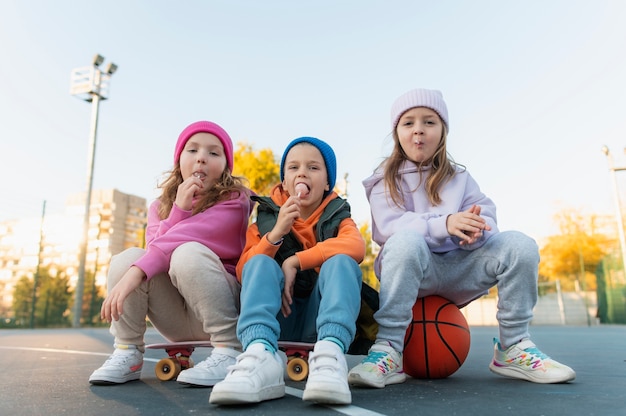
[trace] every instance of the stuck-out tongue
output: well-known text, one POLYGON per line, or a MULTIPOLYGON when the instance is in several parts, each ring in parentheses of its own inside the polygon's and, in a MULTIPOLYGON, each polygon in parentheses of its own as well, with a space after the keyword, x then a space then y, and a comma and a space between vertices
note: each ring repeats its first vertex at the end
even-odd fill
POLYGON ((308 194, 309 190, 308 186, 303 183, 298 183, 295 188, 295 191, 298 197, 305 196, 308 194))

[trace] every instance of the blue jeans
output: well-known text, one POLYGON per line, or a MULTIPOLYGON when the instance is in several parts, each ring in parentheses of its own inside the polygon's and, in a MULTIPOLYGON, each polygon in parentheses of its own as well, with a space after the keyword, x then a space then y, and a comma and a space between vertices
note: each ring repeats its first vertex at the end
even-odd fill
POLYGON ((237 327, 237 335, 245 350, 252 341, 263 340, 278 349, 278 340, 313 342, 332 336, 342 342, 346 351, 355 337, 357 319, 360 309, 361 301, 360 292, 362 280, 361 271, 356 261, 347 255, 340 254, 332 257, 325 262, 320 269, 319 277, 310 296, 303 298, 293 298, 290 315, 285 318, 280 311, 285 280, 282 270, 275 260, 265 255, 257 255, 248 260, 243 269, 241 297, 241 311, 237 327))

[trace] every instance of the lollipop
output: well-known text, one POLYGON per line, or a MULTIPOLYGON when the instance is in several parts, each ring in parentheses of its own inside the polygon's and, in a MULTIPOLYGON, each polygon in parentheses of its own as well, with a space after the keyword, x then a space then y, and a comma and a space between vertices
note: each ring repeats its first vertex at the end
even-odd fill
POLYGON ((299 183, 295 186, 295 190, 298 197, 301 197, 301 195, 309 193, 308 192, 308 186, 303 183, 299 183))

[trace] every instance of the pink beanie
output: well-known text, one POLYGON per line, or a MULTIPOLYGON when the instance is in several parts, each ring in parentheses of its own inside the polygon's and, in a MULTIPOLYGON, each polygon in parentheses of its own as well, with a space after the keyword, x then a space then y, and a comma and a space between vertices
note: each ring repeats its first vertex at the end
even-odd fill
POLYGON ((448 111, 441 92, 437 90, 419 89, 413 89, 400 96, 393 104, 391 110, 391 121, 392 129, 395 129, 400 118, 407 110, 417 107, 426 107, 431 109, 438 113, 438 114, 443 121, 448 131, 449 127, 448 111))
POLYGON ((176 144, 174 158, 174 163, 175 165, 179 163, 180 156, 187 142, 194 134, 202 132, 213 134, 219 139, 223 146, 228 167, 232 173, 233 167, 233 146, 231 138, 223 128, 213 122, 207 121, 199 121, 191 124, 184 129, 179 136, 176 144))

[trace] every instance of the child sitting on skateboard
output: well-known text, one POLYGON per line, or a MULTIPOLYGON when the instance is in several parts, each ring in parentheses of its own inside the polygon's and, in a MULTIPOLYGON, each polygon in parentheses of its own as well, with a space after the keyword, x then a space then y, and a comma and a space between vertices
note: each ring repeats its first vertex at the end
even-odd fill
POLYGON ((249 199, 250 191, 242 184, 242 180, 231 175, 233 164, 233 146, 229 135, 217 124, 205 120, 188 125, 181 133, 175 147, 173 170, 161 185, 162 195, 150 205, 146 233, 146 249, 130 248, 112 258, 107 279, 108 294, 102 305, 101 317, 111 323, 110 331, 115 337, 115 351, 101 367, 93 372, 89 379, 90 384, 117 384, 139 379, 143 362, 146 315, 156 329, 169 341, 189 341, 210 340, 214 347, 210 356, 202 362, 180 374, 177 380, 183 384, 211 386, 224 378, 230 365, 234 364, 241 347, 236 335, 236 324, 238 320, 240 284, 234 276, 236 265, 245 243, 245 234, 253 204, 249 199))
POLYGON ((359 266, 365 255, 365 243, 351 216, 348 203, 333 191, 336 175, 336 160, 332 147, 317 138, 303 137, 292 140, 283 154, 280 168, 281 182, 273 188, 269 197, 251 197, 259 203, 257 221, 248 228, 245 248, 237 267, 237 276, 242 282, 241 313, 236 332, 245 350, 224 380, 215 385, 208 401, 214 404, 253 403, 283 397, 285 393, 285 357, 278 349, 278 340, 316 342, 309 356, 309 374, 302 400, 324 403, 347 404, 351 402, 351 395, 347 381, 347 367, 345 354, 354 338, 361 301, 360 293, 362 278, 359 266))

